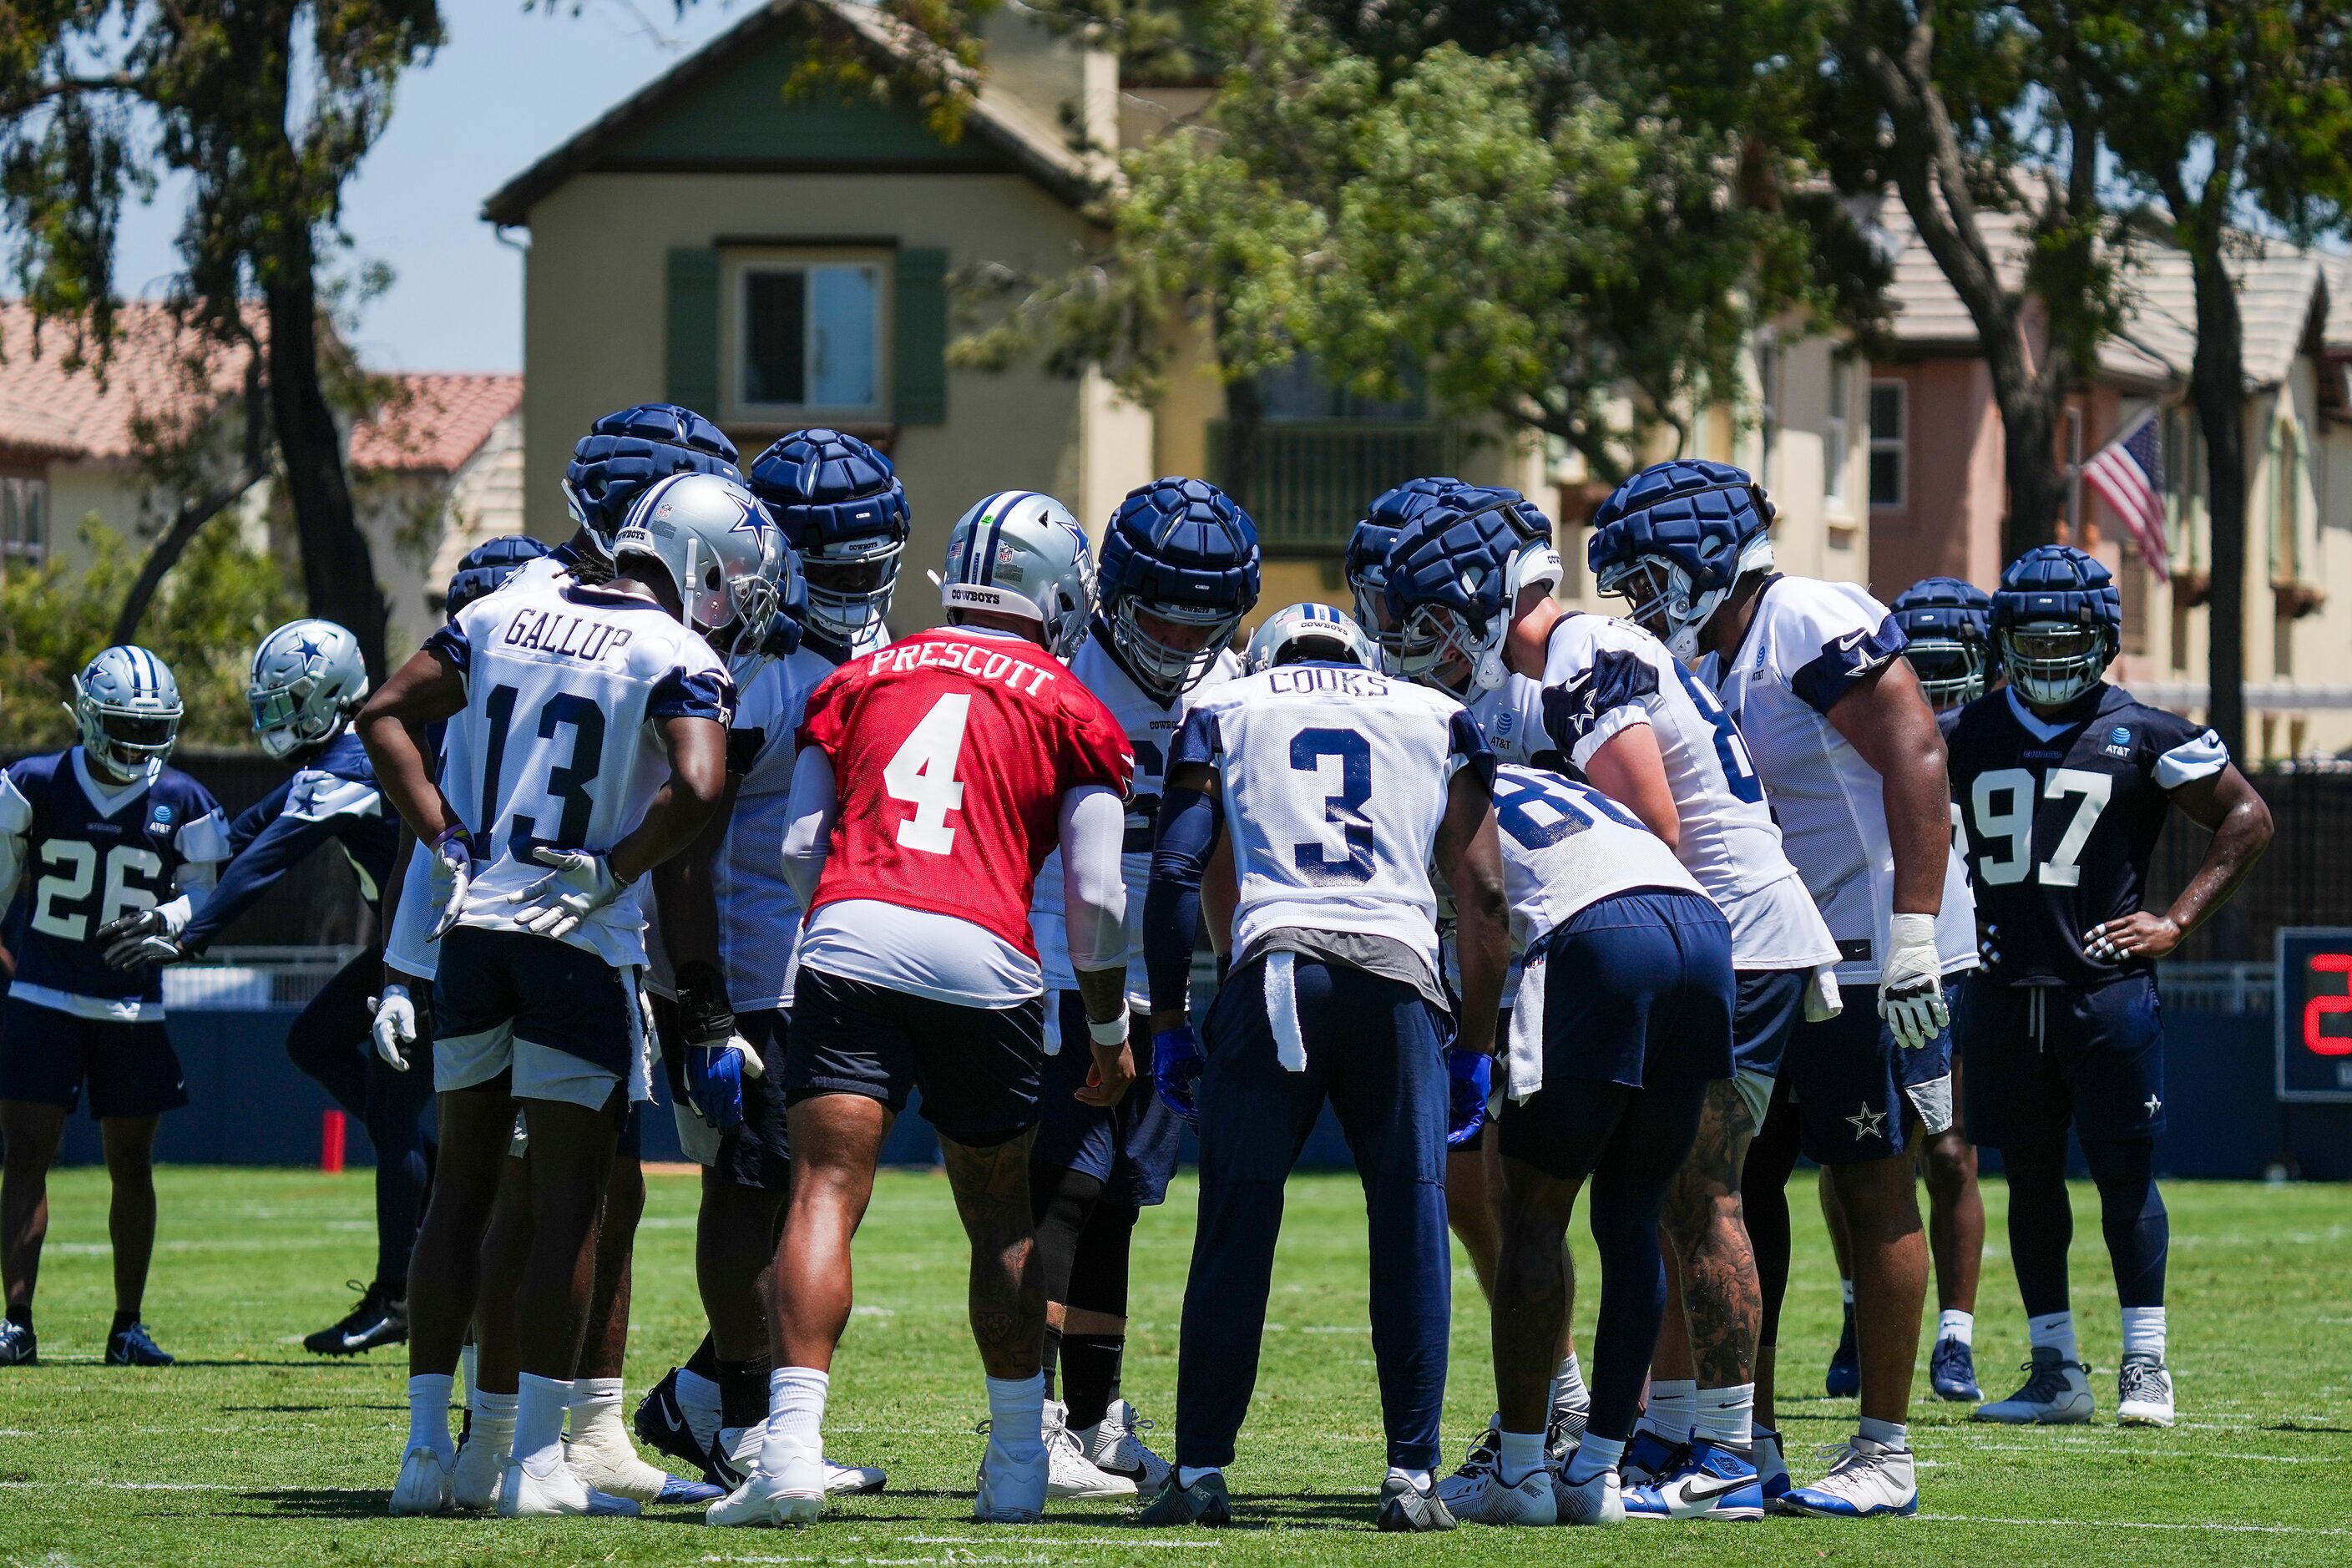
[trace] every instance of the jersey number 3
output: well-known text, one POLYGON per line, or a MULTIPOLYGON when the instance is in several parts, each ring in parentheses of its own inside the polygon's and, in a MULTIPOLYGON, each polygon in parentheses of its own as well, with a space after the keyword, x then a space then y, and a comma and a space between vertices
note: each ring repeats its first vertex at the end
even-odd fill
POLYGON ((1326 759, 1339 761, 1339 789, 1325 791, 1324 816, 1327 823, 1339 827, 1347 857, 1336 861, 1328 858, 1328 841, 1320 837, 1294 846, 1294 868, 1316 883, 1367 883, 1374 875, 1376 841, 1372 826, 1362 811, 1371 794, 1371 757, 1369 741, 1354 731, 1319 727, 1302 730, 1290 743, 1290 763, 1293 769, 1323 776, 1326 759))
POLYGON ((2111 795, 2114 780, 2104 773, 2063 767, 2052 769, 2042 783, 2040 796, 2054 801, 2074 796, 2078 804, 2050 856, 2036 868, 2032 865, 2037 780, 2029 769, 2012 768, 1987 772, 1975 778, 1969 794, 1977 837, 1987 848, 1977 856, 1977 876, 1987 886, 2011 885, 2024 880, 2031 868, 2039 884, 2059 887, 2076 887, 2080 880, 2079 858, 2111 795), (2006 853, 1990 852, 2001 840, 2006 840, 2006 853))
POLYGON ((908 735, 884 769, 882 781, 889 796, 913 805, 914 813, 898 825, 895 842, 906 848, 940 856, 951 854, 957 834, 946 822, 948 813, 961 810, 965 786, 955 775, 967 727, 971 700, 970 693, 952 693, 941 696, 908 735))

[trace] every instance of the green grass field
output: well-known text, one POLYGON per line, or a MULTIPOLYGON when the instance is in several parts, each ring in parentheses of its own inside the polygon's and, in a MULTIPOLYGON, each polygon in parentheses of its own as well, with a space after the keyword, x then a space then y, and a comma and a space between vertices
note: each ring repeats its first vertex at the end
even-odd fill
MULTIPOLYGON (((383 1511, 404 1434, 404 1365, 394 1352, 341 1365, 306 1357, 297 1341, 343 1307, 341 1285, 373 1253, 367 1175, 179 1168, 163 1174, 163 1234, 146 1312, 178 1368, 134 1373, 98 1364, 109 1306, 102 1173, 60 1173, 38 1307, 44 1365, 0 1373, 0 1561, 12 1564, 583 1563, 1327 1563, 1360 1557, 1505 1563, 1539 1553, 1578 1560, 1921 1563, 2352 1563, 2352 1197, 2344 1188, 2173 1185, 2172 1325, 2184 1423, 2168 1433, 2111 1426, 2117 1329, 2093 1216, 2079 1222, 2074 1283, 2103 1421, 2063 1432, 1970 1427, 1961 1408, 1922 1403, 1914 1409, 1924 1516, 1868 1524, 1771 1520, 1751 1526, 1653 1525, 1541 1535, 1465 1527, 1444 1538, 1384 1538, 1370 1531, 1381 1460, 1368 1331, 1360 1198, 1347 1177, 1295 1181, 1260 1387, 1233 1479, 1244 1517, 1231 1532, 1140 1532, 1119 1505, 1073 1505, 1032 1531, 975 1528, 966 1514, 985 1402, 962 1318, 962 1247, 943 1181, 919 1173, 886 1175, 860 1244, 858 1314, 835 1371, 828 1449, 890 1470, 887 1494, 842 1504, 819 1529, 799 1533, 709 1531, 692 1510, 630 1521, 391 1520, 383 1511)), ((656 1175, 639 1247, 630 1376, 633 1397, 698 1337, 690 1272, 694 1182, 656 1175)), ((1177 1319, 1192 1222, 1188 1184, 1140 1228, 1128 1391, 1145 1412, 1172 1417, 1177 1319)), ((1836 1328, 1836 1283, 1808 1205, 1783 1347, 1792 1383, 1815 1388, 1836 1328)), ((2003 1394, 2024 1354, 1996 1191, 1978 1341, 1980 1373, 2003 1394)), ((1490 1405, 1483 1317, 1465 1266, 1458 1269, 1448 1450, 1474 1433, 1490 1405)), ((1782 1405, 1799 1479, 1817 1474, 1809 1451, 1850 1431, 1851 1408, 1816 1397, 1782 1405)))

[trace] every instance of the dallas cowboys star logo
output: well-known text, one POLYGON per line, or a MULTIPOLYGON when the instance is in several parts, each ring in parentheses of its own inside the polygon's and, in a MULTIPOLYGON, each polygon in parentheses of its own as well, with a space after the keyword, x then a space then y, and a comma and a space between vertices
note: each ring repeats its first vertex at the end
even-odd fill
POLYGON ((320 646, 306 634, 298 638, 298 648, 307 664, 310 660, 321 658, 324 652, 320 646))
POLYGON ((2152 1093, 2144 1103, 2145 1109, 2149 1116, 2153 1117, 2161 1110, 2162 1102, 2160 1099, 2152 1093))
POLYGON ((1863 1139, 1883 1139, 1885 1112, 1874 1110, 1865 1102, 1855 1115, 1844 1119, 1856 1129, 1857 1137, 1863 1139))

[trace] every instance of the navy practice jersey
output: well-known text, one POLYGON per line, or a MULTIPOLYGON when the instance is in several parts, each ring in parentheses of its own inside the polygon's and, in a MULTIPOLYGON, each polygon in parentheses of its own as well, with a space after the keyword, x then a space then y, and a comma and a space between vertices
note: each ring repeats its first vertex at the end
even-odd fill
POLYGON ((5 926, 7 945, 16 959, 13 997, 86 1016, 131 1022, 162 1017, 161 970, 151 964, 128 973, 109 967, 95 932, 121 917, 166 903, 185 887, 210 887, 218 862, 228 857, 227 828, 215 801, 194 778, 164 764, 143 780, 118 787, 92 775, 79 748, 20 760, 0 773, 0 833, 14 840, 23 866, 5 926))
POLYGON ((361 740, 348 730, 233 822, 228 837, 232 858, 210 899, 182 933, 183 944, 201 953, 226 927, 312 851, 331 841, 340 845, 358 879, 365 900, 376 905, 388 878, 398 835, 398 819, 384 803, 361 740))
POLYGON ((1987 977, 2000 984, 2092 986, 2150 966, 2144 957, 2113 964, 2091 959, 2083 952, 2082 936, 2091 927, 2140 910, 2148 864, 2175 789, 2221 772, 2230 758, 2215 732, 2168 712, 2140 704, 2121 688, 2102 684, 2052 723, 2042 721, 2006 689, 1968 704, 1948 739, 1950 777, 1965 828, 1967 857, 1981 919, 1998 928, 2000 961, 1987 977))

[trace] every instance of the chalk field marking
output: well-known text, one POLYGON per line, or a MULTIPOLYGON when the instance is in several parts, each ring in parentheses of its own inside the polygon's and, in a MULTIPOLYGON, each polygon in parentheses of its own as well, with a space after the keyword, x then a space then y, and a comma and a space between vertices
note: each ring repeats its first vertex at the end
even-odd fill
POLYGON ((1919 1513, 1916 1517, 1922 1521, 2042 1528, 2062 1527, 2237 1533, 2260 1533, 2338 1537, 2352 1535, 2352 1529, 2286 1525, 2196 1521, 2165 1522, 2134 1521, 2102 1519, 2038 1519, 1919 1513))

